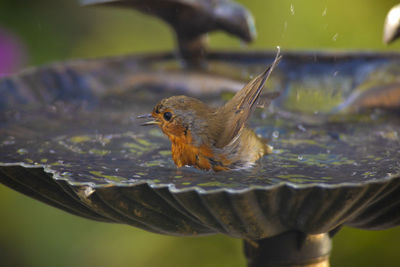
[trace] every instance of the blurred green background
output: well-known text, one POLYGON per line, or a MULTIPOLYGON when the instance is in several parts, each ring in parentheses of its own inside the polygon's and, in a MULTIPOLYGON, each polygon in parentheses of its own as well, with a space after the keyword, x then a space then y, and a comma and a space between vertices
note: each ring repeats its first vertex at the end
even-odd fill
MULTIPOLYGON (((127 226, 93 222, 70 215, 35 201, 0 185, 0 266, 190 266, 245 266, 245 260, 241 251, 241 241, 220 235, 200 238, 181 238, 157 235, 127 226)), ((158 20, 133 11, 108 8, 81 8, 76 0, 44 0, 26 1, 0 0, 0 76, 16 72, 27 67, 76 58, 90 58, 135 53, 171 50, 174 46, 174 40, 169 27, 158 20)), ((253 44, 245 45, 222 33, 210 34, 210 47, 216 49, 242 50, 271 49, 278 45, 284 50, 387 50, 400 51, 400 41, 388 47, 382 44, 383 21, 387 12, 398 1, 346 0, 317 0, 289 1, 244 0, 238 1, 248 7, 254 15, 259 36, 253 44)), ((345 228, 335 237, 331 266, 400 266, 399 246, 400 227, 390 230, 374 232, 345 228)))

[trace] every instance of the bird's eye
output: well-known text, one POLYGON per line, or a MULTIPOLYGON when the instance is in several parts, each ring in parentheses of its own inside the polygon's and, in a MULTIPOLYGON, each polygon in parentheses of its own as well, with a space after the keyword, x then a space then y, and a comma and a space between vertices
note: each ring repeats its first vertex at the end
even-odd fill
POLYGON ((167 121, 169 121, 172 117, 172 116, 171 112, 165 112, 163 115, 164 119, 167 121))

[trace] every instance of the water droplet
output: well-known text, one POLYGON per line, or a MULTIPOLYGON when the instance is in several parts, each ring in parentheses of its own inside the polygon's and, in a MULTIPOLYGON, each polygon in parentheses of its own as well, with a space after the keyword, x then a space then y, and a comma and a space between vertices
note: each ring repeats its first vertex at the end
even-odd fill
POLYGON ((322 13, 322 16, 326 16, 327 12, 327 8, 326 6, 322 13))
POLYGON ((279 131, 273 131, 272 136, 274 139, 280 138, 279 137, 279 131))
POLYGON ((282 37, 285 37, 285 33, 287 30, 288 24, 286 20, 284 23, 284 27, 281 34, 282 37))
POLYGON ((3 145, 10 145, 15 144, 15 141, 13 140, 5 140, 4 142, 3 140, 3 145))
POLYGON ((293 2, 290 6, 290 9, 291 15, 294 15, 295 13, 293 2))
POLYGON ((337 41, 337 39, 339 35, 337 32, 332 38, 333 41, 337 41))
POLYGON ((262 112, 261 114, 261 118, 264 119, 266 119, 268 116, 267 112, 262 112))
POLYGON ((20 148, 22 149, 18 149, 17 152, 17 153, 21 155, 29 153, 28 152, 28 150, 24 148, 20 148))
POLYGON ((299 161, 303 160, 303 156, 302 155, 298 155, 298 160, 301 160, 299 161))
POLYGON ((306 130, 306 129, 303 125, 299 124, 298 126, 297 124, 297 127, 300 131, 305 132, 306 130))

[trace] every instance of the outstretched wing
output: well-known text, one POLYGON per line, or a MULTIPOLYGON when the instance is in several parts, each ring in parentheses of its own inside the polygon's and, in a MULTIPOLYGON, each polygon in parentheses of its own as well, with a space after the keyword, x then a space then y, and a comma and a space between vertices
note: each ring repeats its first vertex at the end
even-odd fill
MULTIPOLYGON (((251 81, 238 92, 232 99, 219 109, 220 118, 218 120, 221 126, 221 133, 218 138, 215 146, 221 148, 234 141, 239 136, 247 121, 250 117, 254 110, 259 104, 259 98, 265 83, 268 78, 281 59, 280 50, 278 46, 278 52, 273 62, 266 70, 251 81)), ((269 95, 275 97, 277 97, 276 92, 269 95)))

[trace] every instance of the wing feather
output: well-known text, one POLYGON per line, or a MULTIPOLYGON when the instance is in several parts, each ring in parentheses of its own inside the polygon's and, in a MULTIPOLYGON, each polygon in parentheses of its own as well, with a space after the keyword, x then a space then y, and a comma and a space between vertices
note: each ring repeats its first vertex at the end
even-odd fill
MULTIPOLYGON (((216 144, 216 147, 221 148, 238 139, 241 131, 245 126, 247 122, 254 110, 259 104, 259 98, 265 83, 274 69, 281 59, 280 50, 278 46, 278 52, 272 64, 268 66, 264 72, 259 75, 242 88, 233 98, 217 111, 219 116, 218 120, 221 127, 221 133, 218 137, 216 144)), ((276 97, 276 92, 270 95, 276 97)))

